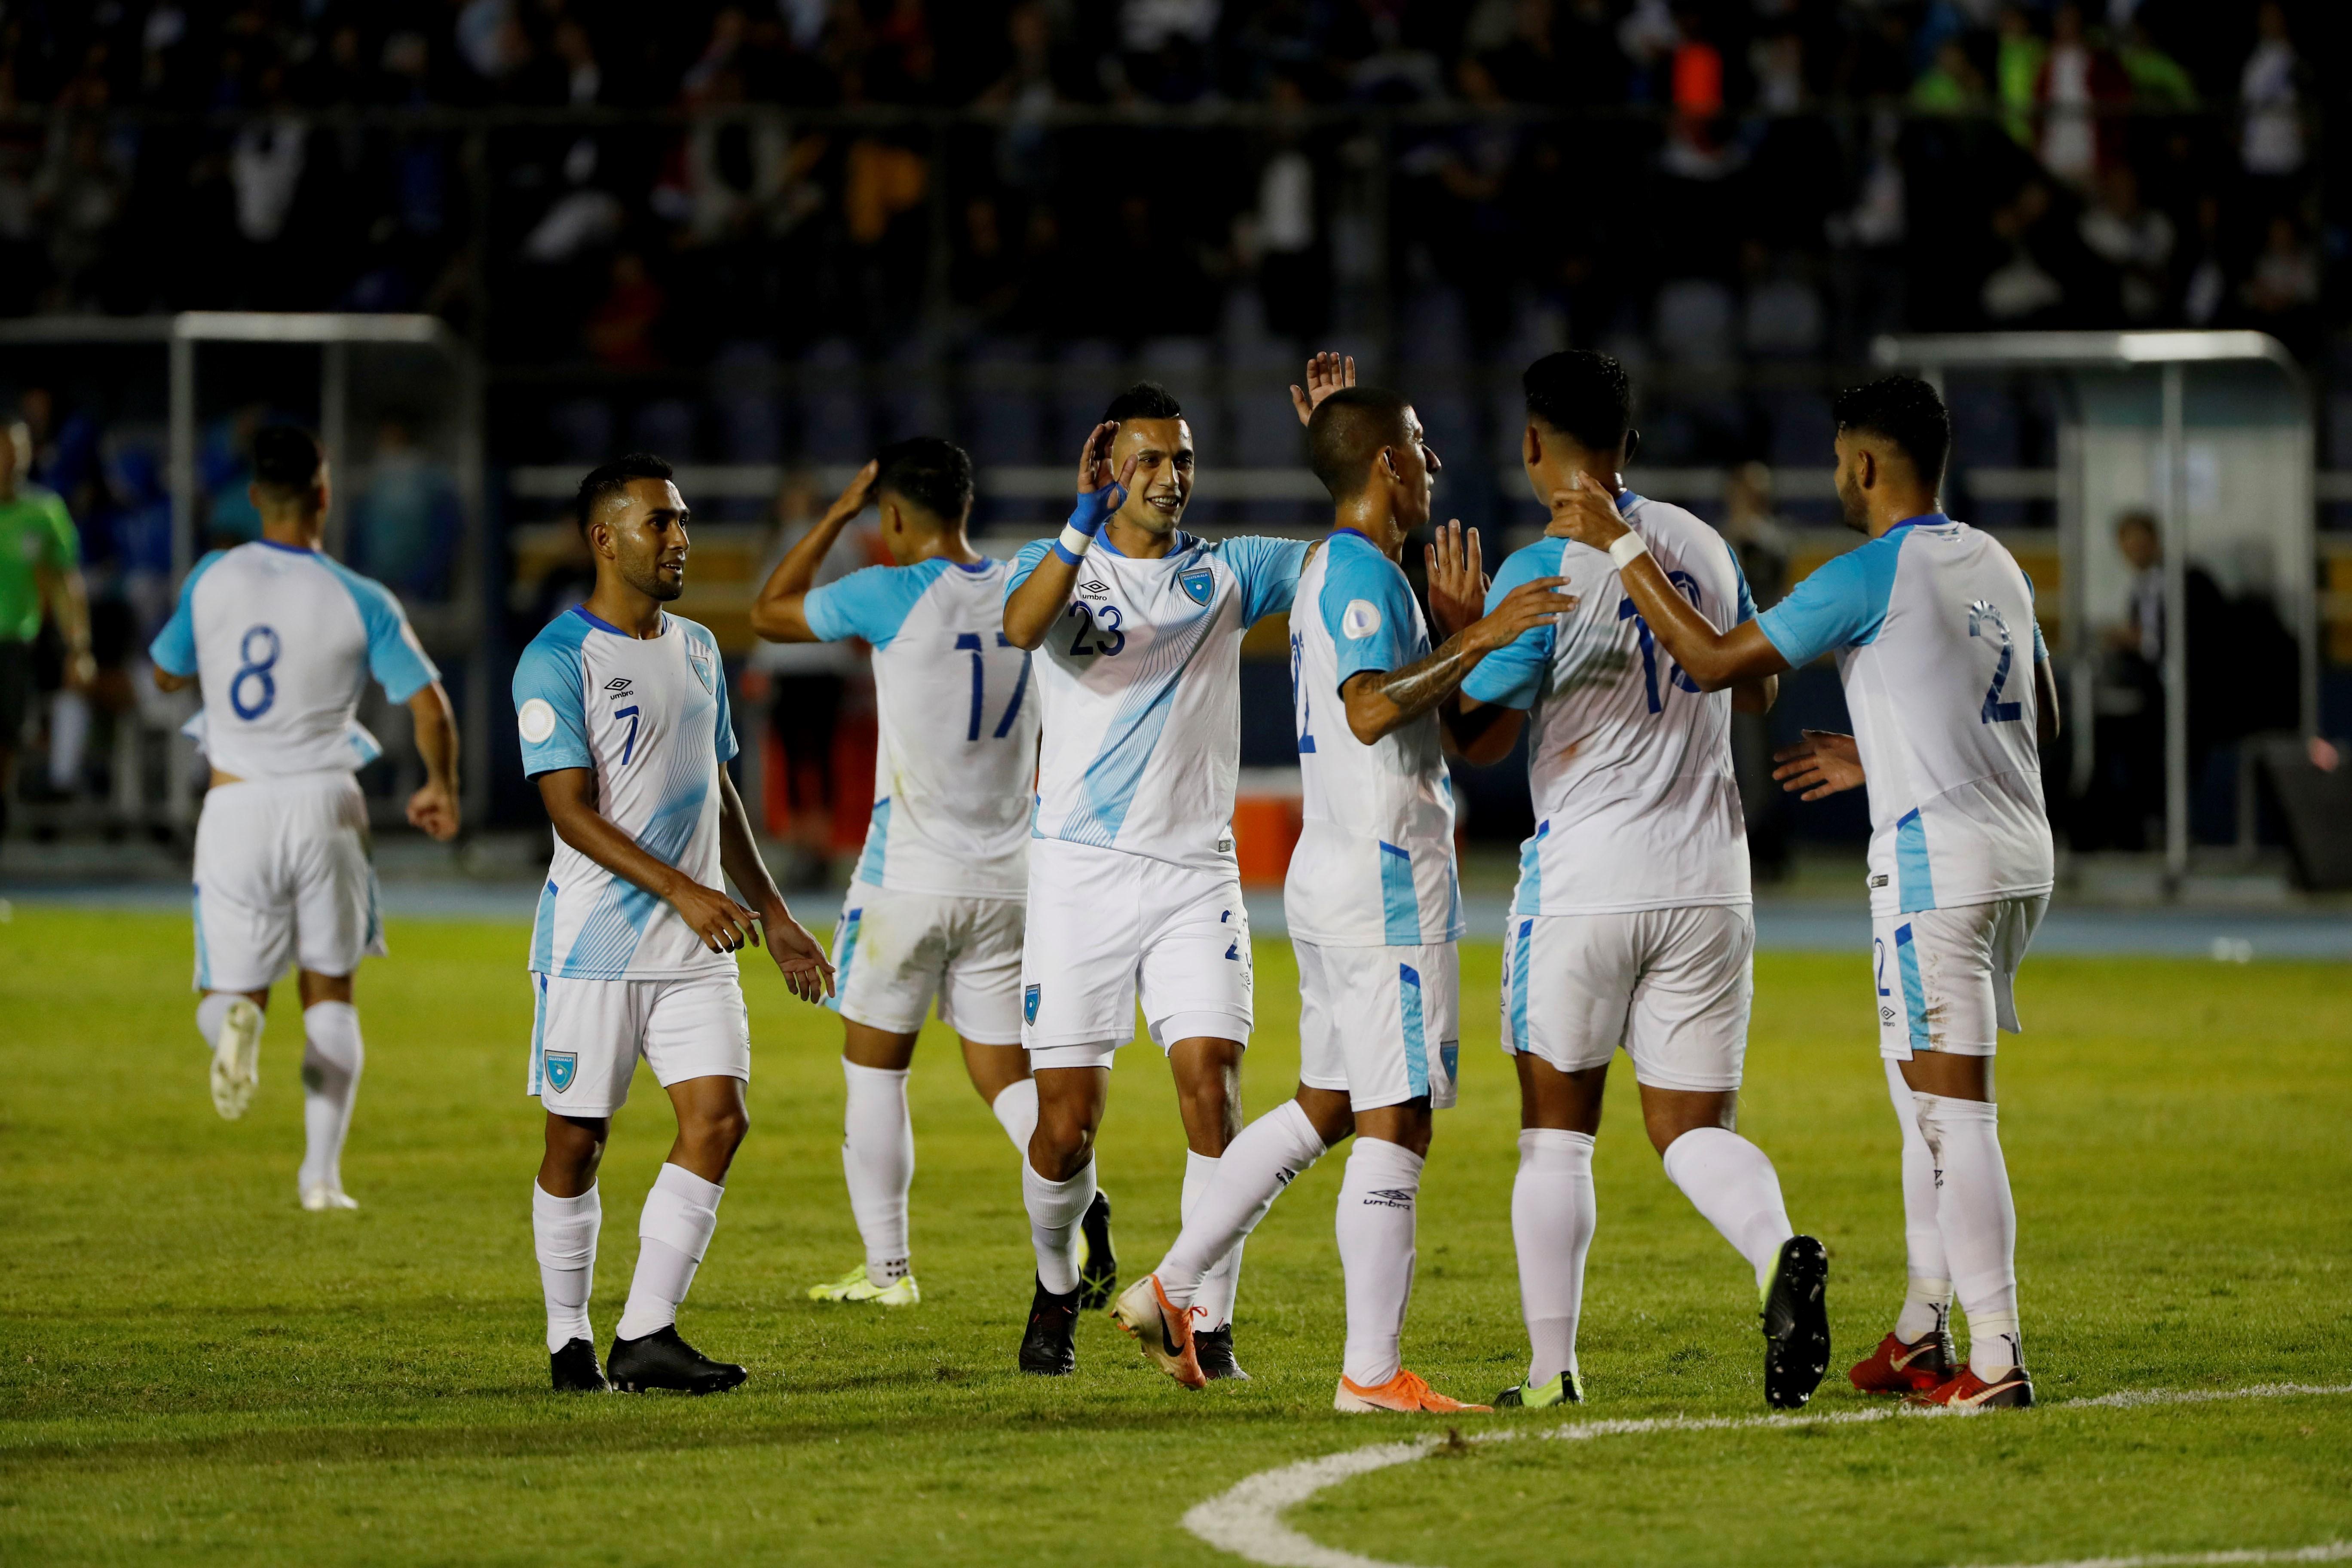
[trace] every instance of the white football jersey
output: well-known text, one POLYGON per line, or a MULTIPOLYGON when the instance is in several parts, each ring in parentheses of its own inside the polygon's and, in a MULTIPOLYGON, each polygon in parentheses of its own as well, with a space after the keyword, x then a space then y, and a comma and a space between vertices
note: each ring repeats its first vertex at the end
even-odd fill
POLYGON ((1290 616, 1295 716, 1302 788, 1302 833, 1289 863, 1285 889, 1286 922, 1295 937, 1324 946, 1418 946, 1458 940, 1464 930, 1455 866, 1453 799, 1436 713, 1424 714, 1367 746, 1348 727, 1339 688, 1359 672, 1397 670, 1426 656, 1432 647, 1423 613, 1402 570, 1359 531, 1336 530, 1301 572, 1290 616))
MULTIPOLYGON (((1750 902, 1748 850, 1729 748, 1730 692, 1702 693, 1671 661, 1634 607, 1608 553, 1570 541, 1547 537, 1511 554, 1496 575, 1487 601, 1489 611, 1517 584, 1544 576, 1562 576, 1579 605, 1486 658, 1464 683, 1465 696, 1529 710, 1527 742, 1536 829, 1523 845, 1514 914, 1582 914, 1750 902)), ((1675 585, 1719 631, 1754 616, 1752 600, 1731 548, 1710 526, 1682 509, 1621 491, 1619 510, 1675 585)))
MULTIPOLYGON (((596 810, 648 853, 710 889, 724 888, 719 836, 719 768, 736 754, 722 663, 712 634, 697 623, 667 615, 657 637, 636 639, 578 606, 556 617, 527 647, 518 665, 512 686, 526 776, 576 767, 594 770, 596 810)), ((529 968, 543 974, 601 980, 658 980, 735 967, 733 954, 712 952, 666 900, 604 868, 558 837, 538 910, 529 968)))
POLYGON ((380 744, 355 718, 363 681, 372 675, 393 702, 404 702, 439 677, 391 591, 317 551, 257 540, 200 558, 184 584, 176 609, 150 647, 152 661, 169 674, 200 679, 204 708, 188 728, 215 768, 241 779, 257 780, 320 772, 355 771, 381 755, 380 744))
POLYGON ((824 642, 859 637, 872 646, 879 727, 873 812, 856 879, 891 889, 959 897, 1024 898, 1038 728, 1037 705, 1029 696, 1030 659, 1002 631, 1007 564, 992 560, 970 566, 936 558, 911 565, 870 567, 809 594, 804 602, 809 626, 824 642))
POLYGON ((2053 881, 2053 852, 2040 771, 2034 667, 2048 656, 2033 611, 2033 586, 2001 543, 1984 532, 1935 512, 1897 524, 1887 533, 1827 563, 1760 618, 1760 629, 1794 668, 1834 652, 1866 777, 1873 826, 1868 865, 1873 913, 1906 913, 2048 892, 2053 881))
MULTIPOLYGON (((1099 540, 1079 566, 1071 599, 1031 661, 1043 729, 1034 834, 1203 868, 1234 868, 1230 822, 1239 768, 1238 662, 1242 637, 1258 618, 1289 609, 1307 543, 1257 536, 1212 542, 1180 532, 1169 555, 1157 559, 1130 558, 1099 540)), ((1005 587, 1009 595, 1051 546, 1037 541, 1019 552, 1005 587)))

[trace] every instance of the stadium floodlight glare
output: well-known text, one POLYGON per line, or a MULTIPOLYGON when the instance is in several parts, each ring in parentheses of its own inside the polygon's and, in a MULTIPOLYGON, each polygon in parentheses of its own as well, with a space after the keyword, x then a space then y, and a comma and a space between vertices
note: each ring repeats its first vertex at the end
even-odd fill
MULTIPOLYGON (((2151 487, 2163 547, 2166 871, 2176 890, 2188 868, 2189 796, 2186 589, 2193 506, 2188 385, 2192 366, 2266 365, 2284 377, 2285 396, 2268 406, 2224 392, 2219 401, 2237 404, 2229 419, 2206 416, 2196 423, 2210 433, 2231 425, 2266 426, 2301 455, 2266 478, 2285 500, 2260 513, 2279 568, 2272 580, 2278 607, 2298 644, 2300 727, 2306 737, 2315 733, 2317 719, 2317 601, 2315 588, 2314 441, 2308 389, 2301 367, 2282 342, 2260 331, 2169 330, 2136 331, 2030 331, 1880 336, 1872 345, 1874 363, 1889 369, 1910 367, 1942 391, 1948 371, 2057 373, 2079 384, 2085 374, 2153 370, 2160 374, 2157 483, 2151 487)), ((2074 770, 2086 777, 2091 759, 2090 698, 2095 688, 2094 650, 2087 637, 2089 542, 2095 529, 2086 501, 2084 430, 2114 421, 2077 386, 2062 428, 2059 527, 2063 557, 2074 770)), ((2241 840, 2251 841, 2252 774, 2241 768, 2241 840)), ((2204 466, 2211 470, 2223 460, 2216 454, 2204 466)))

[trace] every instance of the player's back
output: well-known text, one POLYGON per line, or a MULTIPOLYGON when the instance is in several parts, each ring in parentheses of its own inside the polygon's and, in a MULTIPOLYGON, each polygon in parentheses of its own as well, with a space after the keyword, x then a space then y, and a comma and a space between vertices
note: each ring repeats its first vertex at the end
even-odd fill
POLYGON ((1766 630, 1782 651, 1818 640, 1835 650, 1866 778, 1873 822, 1870 869, 1874 909, 1906 913, 2048 891, 2053 878, 2053 854, 2040 773, 2034 667, 2044 655, 2030 582, 1998 539, 1969 525, 1933 514, 1906 522, 1825 565, 1767 620, 1766 630))
MULTIPOLYGON (((1212 542, 1181 532, 1168 555, 1155 559, 1129 557, 1101 540, 1079 566, 1071 602, 1051 626, 1031 662, 1043 722, 1034 835, 1119 850, 1205 869, 1231 869, 1234 864, 1230 825, 1239 765, 1238 663, 1242 637, 1259 617, 1288 609, 1307 544, 1279 539, 1241 538, 1212 542)), ((1006 592, 1024 580, 1049 546, 1041 541, 1017 555, 1006 592)))
POLYGON ((1010 567, 992 559, 968 565, 937 557, 908 565, 870 567, 812 593, 804 603, 811 629, 826 641, 856 635, 871 644, 879 728, 873 815, 856 878, 874 887, 951 896, 1019 898, 1025 894, 1027 842, 1038 730, 1037 704, 1030 692, 1031 658, 1003 636, 1002 605, 1010 567))
POLYGON ((153 644, 157 664, 176 673, 196 673, 203 688, 201 742, 212 766, 241 779, 259 779, 359 769, 380 754, 381 747, 355 717, 364 681, 372 673, 394 701, 404 701, 437 677, 391 591, 317 551, 258 540, 205 556, 188 576, 177 609, 153 644))
MULTIPOLYGON (((531 640, 518 664, 512 688, 527 777, 573 767, 594 772, 594 809, 650 854, 706 887, 721 888, 719 767, 736 753, 722 665, 712 634, 697 623, 665 614, 660 636, 637 639, 580 607, 558 616, 531 640)), ((665 900, 605 869, 558 837, 538 912, 530 968, 541 973, 604 980, 663 978, 734 965, 731 954, 713 953, 665 900)))
MULTIPOLYGON (((1744 826, 1729 750, 1730 692, 1702 693, 1657 645, 1606 552, 1548 537, 1514 552, 1495 577, 1488 607, 1521 583, 1558 575, 1578 605, 1490 657, 1465 681, 1465 695, 1528 709, 1528 767, 1537 828, 1523 847, 1517 913, 1589 913, 1749 901, 1750 881, 1744 826)), ((1754 615, 1747 585, 1727 543, 1706 523, 1683 509, 1624 492, 1619 509, 1673 584, 1720 630, 1754 615)))
POLYGON ((1426 624, 1402 571, 1360 532, 1341 529, 1313 554, 1301 573, 1290 616, 1294 711, 1302 788, 1302 830, 1286 878, 1286 919, 1292 934, 1323 945, 1418 945, 1456 940, 1463 932, 1454 863, 1453 797, 1435 712, 1425 713, 1367 745, 1349 729, 1340 689, 1357 673, 1401 669, 1431 651, 1426 624))

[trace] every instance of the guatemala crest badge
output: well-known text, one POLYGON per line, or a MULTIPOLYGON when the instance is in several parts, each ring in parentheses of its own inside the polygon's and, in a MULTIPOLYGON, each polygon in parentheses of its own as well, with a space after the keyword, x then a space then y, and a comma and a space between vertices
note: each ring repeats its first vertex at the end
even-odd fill
POLYGON ((1205 606, 1210 603, 1214 588, 1214 578, 1206 567, 1196 567, 1183 572, 1180 577, 1180 584, 1186 595, 1197 605, 1205 606))
POLYGON ((576 1076, 577 1054, 570 1052, 549 1052, 543 1057, 543 1069, 546 1079, 556 1092, 561 1093, 568 1089, 576 1076))
POLYGON ((715 681, 711 659, 708 655, 696 648, 689 647, 688 654, 690 666, 706 691, 715 694, 715 681))
POLYGON ((1040 1002, 1041 985, 1033 984, 1025 987, 1024 1000, 1024 1021, 1032 1025, 1035 1023, 1040 1002))

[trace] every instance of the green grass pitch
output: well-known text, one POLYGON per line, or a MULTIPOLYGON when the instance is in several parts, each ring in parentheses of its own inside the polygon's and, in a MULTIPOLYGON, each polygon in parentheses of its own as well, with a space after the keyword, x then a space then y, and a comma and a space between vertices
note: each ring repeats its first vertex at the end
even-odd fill
MULTIPOLYGON (((753 1369, 748 1387, 724 1398, 558 1398, 548 1393, 528 1201, 541 1113, 521 1093, 530 1016, 521 927, 401 922, 358 988, 370 1056, 345 1171, 359 1213, 310 1216, 296 1208, 298 1020, 281 990, 254 1112, 236 1125, 214 1116, 190 1017, 184 921, 19 905, 0 943, 0 1563, 1232 1563, 1181 1529, 1183 1511, 1255 1472, 1425 1428, 1329 1411, 1343 1318, 1330 1218, 1339 1156, 1297 1183, 1248 1247, 1237 1332, 1254 1383, 1189 1394, 1155 1376, 1106 1320, 1082 1323, 1076 1378, 1024 1380, 1012 1363, 1032 1272, 1013 1157, 941 1037, 926 1042, 912 1085, 920 1159, 912 1207, 922 1307, 898 1314, 806 1303, 801 1289, 859 1257, 841 1184, 836 1023, 791 1002, 761 955, 745 964, 754 1024, 753 1125, 682 1326, 696 1342, 753 1369)), ((2029 1035, 2003 1047, 2003 1133, 2018 1198, 2026 1342, 2045 1408, 1977 1418, 1507 1443, 1342 1484, 1292 1512, 1293 1526, 1331 1545, 1414 1563, 1995 1563, 2310 1545, 2352 1538, 2352 1397, 2313 1395, 2139 1409, 2064 1407, 2116 1390, 2352 1384, 2352 975, 2340 966, 2035 958, 2021 986, 2029 1035)), ((1777 1161, 1796 1222, 1830 1244, 1836 1361, 1815 1409, 1859 1408, 1839 1373, 1885 1330, 1902 1287, 1895 1148, 1859 956, 1760 958, 1744 1124, 1777 1161)), ((1760 1413, 1759 1342, 1747 1271, 1661 1176, 1620 1069, 1604 1132, 1582 1357, 1592 1402, 1584 1411, 1468 1418, 1532 1428, 1612 1417, 1760 1413)), ((1507 1199, 1516 1160, 1512 1078, 1495 1048, 1496 948, 1465 946, 1463 1107, 1442 1117, 1423 1194, 1407 1361, 1445 1392, 1484 1399, 1523 1367, 1507 1199)), ((1128 1268, 1147 1268, 1171 1236, 1183 1154, 1166 1071, 1146 1045, 1124 1053, 1100 1149, 1128 1268)), ((595 1323, 608 1338, 634 1257, 635 1210, 669 1137, 667 1104, 643 1074, 608 1155, 595 1323)), ((1296 979, 1286 943, 1258 946, 1261 1029, 1244 1079, 1253 1114, 1289 1092, 1295 1064, 1296 979)))

